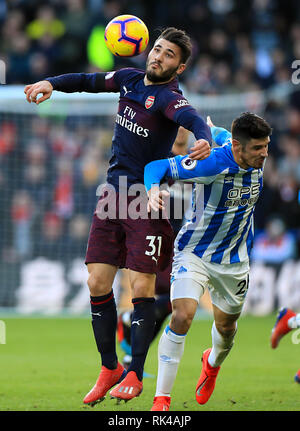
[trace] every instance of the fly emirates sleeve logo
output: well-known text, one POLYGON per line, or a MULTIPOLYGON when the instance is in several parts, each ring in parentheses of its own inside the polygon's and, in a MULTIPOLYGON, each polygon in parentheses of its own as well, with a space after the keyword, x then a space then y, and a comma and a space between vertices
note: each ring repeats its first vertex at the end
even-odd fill
POLYGON ((147 138, 149 135, 149 129, 144 128, 141 126, 135 121, 136 113, 132 108, 127 105, 126 106, 122 114, 117 114, 116 119, 116 123, 125 128, 129 131, 140 136, 147 138))

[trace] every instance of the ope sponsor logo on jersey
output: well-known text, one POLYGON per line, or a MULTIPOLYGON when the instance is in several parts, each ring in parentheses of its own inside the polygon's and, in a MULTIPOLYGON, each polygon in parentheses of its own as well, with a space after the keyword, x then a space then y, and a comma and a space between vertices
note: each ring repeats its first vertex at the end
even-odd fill
POLYGON ((116 123, 123 127, 124 127, 131 132, 143 137, 147 138, 149 135, 149 129, 144 128, 137 123, 133 121, 136 115, 136 113, 132 108, 127 105, 124 110, 123 115, 117 114, 116 119, 116 123))
POLYGON ((228 192, 227 196, 228 200, 226 200, 225 205, 225 207, 242 206, 250 205, 256 203, 258 199, 260 190, 260 184, 253 184, 255 185, 238 188, 238 187, 230 189, 228 192), (250 194, 250 195, 249 199, 242 196, 247 195, 250 194))

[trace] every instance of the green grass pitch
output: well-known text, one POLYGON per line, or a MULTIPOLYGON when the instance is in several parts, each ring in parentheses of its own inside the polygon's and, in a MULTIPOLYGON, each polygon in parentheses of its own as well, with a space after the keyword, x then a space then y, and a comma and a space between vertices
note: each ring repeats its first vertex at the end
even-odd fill
MULTIPOLYGON (((94 384, 100 369, 99 355, 96 350, 89 318, 27 318, 10 317, 3 319, 6 326, 6 344, 0 344, 1 383, 0 388, 0 411, 7 411, 143 411, 150 411, 155 390, 156 378, 145 378, 143 394, 130 402, 116 405, 116 401, 108 398, 93 408, 82 405, 82 399, 94 384)), ((213 396, 205 406, 200 406, 195 402, 194 391, 201 367, 201 352, 211 345, 211 319, 195 320, 188 335, 184 353, 173 390, 171 411, 295 411, 300 410, 300 385, 295 383, 293 378, 300 365, 300 346, 292 343, 290 333, 282 340, 278 349, 272 350, 269 344, 270 332, 275 320, 274 315, 265 317, 247 316, 240 318, 234 347, 221 369, 213 396)), ((145 367, 147 373, 156 374, 158 337, 150 348, 145 367)))

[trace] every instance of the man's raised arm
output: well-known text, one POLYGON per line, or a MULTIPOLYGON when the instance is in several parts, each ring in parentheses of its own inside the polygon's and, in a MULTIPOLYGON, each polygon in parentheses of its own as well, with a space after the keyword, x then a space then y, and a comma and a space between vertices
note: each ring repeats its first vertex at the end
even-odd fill
POLYGON ((26 98, 29 103, 33 102, 38 104, 50 98, 52 94, 53 90, 61 91, 66 93, 79 92, 87 92, 94 93, 106 91, 105 84, 105 79, 106 73, 71 73, 47 78, 44 80, 25 86, 24 93, 26 94, 26 98), (43 95, 38 98, 39 93, 43 95))

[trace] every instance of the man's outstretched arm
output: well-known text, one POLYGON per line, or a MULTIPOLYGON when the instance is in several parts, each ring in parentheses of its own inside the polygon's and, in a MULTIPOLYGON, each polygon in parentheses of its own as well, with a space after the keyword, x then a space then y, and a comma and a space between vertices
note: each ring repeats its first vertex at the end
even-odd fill
MULTIPOLYGON (((215 178, 223 169, 217 161, 215 152, 213 150, 208 158, 201 160, 194 160, 187 156, 177 156, 172 158, 153 161, 146 165, 144 171, 144 183, 149 198, 148 211, 151 207, 156 210, 163 208, 163 196, 166 191, 160 191, 159 188, 160 183, 163 178, 170 178, 176 180, 184 180, 203 183, 211 183, 215 178)), ((207 123, 211 129, 214 141, 218 137, 218 145, 222 145, 228 142, 232 134, 225 129, 214 126, 209 117, 207 119, 207 123)))
POLYGON ((106 73, 71 73, 48 78, 44 80, 25 86, 24 93, 26 94, 26 98, 29 103, 33 102, 38 104, 50 98, 52 94, 53 90, 61 91, 66 93, 79 92, 87 92, 94 93, 106 91, 105 80, 106 73), (38 98, 38 94, 42 94, 42 96, 38 98))

